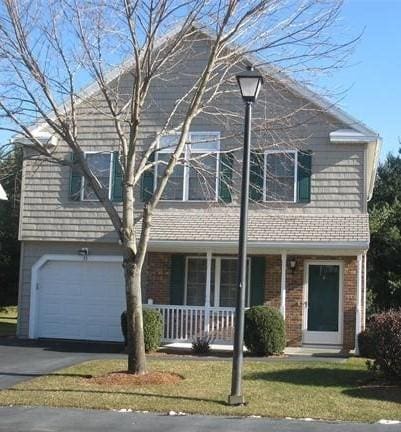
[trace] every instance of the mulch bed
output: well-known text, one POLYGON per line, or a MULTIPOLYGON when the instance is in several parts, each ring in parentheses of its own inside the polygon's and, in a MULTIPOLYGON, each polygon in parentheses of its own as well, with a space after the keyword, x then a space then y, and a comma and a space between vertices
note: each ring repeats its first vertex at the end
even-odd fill
POLYGON ((128 373, 124 371, 112 372, 102 376, 86 378, 88 382, 100 385, 120 385, 135 386, 152 385, 171 384, 175 384, 184 379, 181 375, 167 372, 150 372, 143 375, 136 375, 128 373))

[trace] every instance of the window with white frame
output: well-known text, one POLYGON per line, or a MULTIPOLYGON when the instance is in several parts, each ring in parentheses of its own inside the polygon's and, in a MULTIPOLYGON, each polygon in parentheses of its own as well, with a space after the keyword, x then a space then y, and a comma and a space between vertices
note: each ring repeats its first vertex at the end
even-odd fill
MULTIPOLYGON (((210 307, 235 307, 236 303, 237 283, 237 258, 227 257, 213 257, 211 263, 210 307)), ((206 298, 207 258, 203 257, 187 257, 186 268, 185 304, 193 306, 204 306, 206 298)), ((249 271, 250 261, 248 258, 248 281, 246 295, 246 306, 249 306, 249 290, 250 282, 249 271)))
MULTIPOLYGON (((179 161, 170 177, 162 196, 162 200, 183 200, 184 184, 184 162, 179 161)), ((158 183, 163 176, 168 162, 170 160, 171 154, 175 149, 178 143, 179 135, 169 135, 161 137, 159 149, 157 155, 157 166, 156 171, 158 183)))
MULTIPOLYGON (((191 132, 189 135, 189 142, 185 150, 182 160, 176 166, 161 199, 165 200, 202 201, 212 201, 217 200, 218 194, 218 173, 220 141, 220 134, 217 132, 191 132)), ((169 135, 161 137, 159 149, 157 157, 157 182, 161 179, 172 152, 175 150, 178 140, 178 135, 169 135)))
MULTIPOLYGON (((113 157, 113 153, 93 152, 86 152, 85 155, 86 160, 89 167, 98 180, 108 193, 109 197, 111 192, 111 177, 113 157)), ((82 177, 83 184, 82 191, 82 195, 81 199, 87 201, 96 201, 97 197, 85 178, 82 177)))
POLYGON ((264 183, 264 201, 271 201, 292 202, 296 201, 297 162, 297 151, 284 151, 278 150, 276 151, 266 151, 265 156, 264 183))
MULTIPOLYGON (((204 306, 205 304, 206 285, 207 265, 206 259, 199 257, 189 257, 187 261, 187 270, 186 293, 186 304, 194 306, 204 306)), ((212 260, 211 279, 211 297, 214 290, 214 282, 215 262, 212 260)))

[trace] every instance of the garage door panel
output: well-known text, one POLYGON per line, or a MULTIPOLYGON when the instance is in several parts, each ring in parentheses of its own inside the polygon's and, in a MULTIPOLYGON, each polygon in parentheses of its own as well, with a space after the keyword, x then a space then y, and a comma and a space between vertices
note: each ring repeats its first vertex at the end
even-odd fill
POLYGON ((121 341, 122 337, 120 326, 120 314, 125 308, 125 298, 123 274, 121 263, 111 263, 82 261, 78 262, 58 261, 50 261, 43 266, 39 274, 38 317, 38 333, 39 337, 74 339, 121 341))

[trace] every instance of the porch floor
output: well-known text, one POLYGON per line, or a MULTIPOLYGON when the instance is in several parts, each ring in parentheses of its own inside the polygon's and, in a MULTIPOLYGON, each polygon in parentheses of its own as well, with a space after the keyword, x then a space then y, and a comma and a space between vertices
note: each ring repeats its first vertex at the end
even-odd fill
MULTIPOLYGON (((310 346, 305 347, 286 347, 283 354, 290 357, 298 357, 309 358, 313 357, 318 358, 343 358, 347 357, 340 347, 322 346, 318 347, 310 346)), ((191 350, 192 343, 176 342, 174 343, 167 343, 163 345, 163 349, 167 351, 169 350, 178 351, 186 351, 191 350)), ((219 353, 224 353, 227 357, 233 349, 233 346, 229 344, 211 344, 211 355, 219 353)), ((263 357, 260 359, 269 359, 263 357)), ((270 359, 274 359, 274 357, 270 357, 270 359)), ((244 351, 247 351, 245 347, 244 351)))

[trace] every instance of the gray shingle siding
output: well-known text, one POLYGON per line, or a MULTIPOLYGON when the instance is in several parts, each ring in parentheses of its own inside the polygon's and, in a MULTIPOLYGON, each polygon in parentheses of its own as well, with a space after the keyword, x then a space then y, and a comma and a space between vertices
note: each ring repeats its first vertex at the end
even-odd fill
MULTIPOLYGON (((264 147, 280 143, 286 148, 298 148, 313 151, 312 168, 311 202, 306 204, 295 203, 287 204, 268 203, 258 206, 269 211, 292 214, 360 214, 365 212, 364 179, 364 158, 365 146, 361 144, 346 144, 334 145, 329 142, 329 132, 345 126, 328 115, 317 111, 311 113, 312 105, 301 97, 290 93, 274 80, 268 80, 255 108, 255 119, 262 115, 266 105, 269 115, 287 114, 295 110, 300 110, 289 122, 289 128, 281 121, 271 122, 268 132, 255 134, 253 141, 254 147, 264 147), (302 107, 308 107, 303 112, 302 107)), ((23 200, 20 236, 21 240, 116 241, 116 236, 106 213, 98 203, 88 202, 72 202, 68 200, 69 168, 43 162, 29 161, 24 163, 23 200)), ((140 143, 143 149, 160 127, 161 120, 166 117, 174 103, 184 90, 190 87, 197 73, 205 64, 207 47, 205 41, 191 46, 191 55, 176 66, 185 73, 180 73, 172 68, 167 86, 165 81, 154 81, 142 120, 142 138, 140 143)), ((96 111, 91 105, 96 101, 101 105, 105 103, 98 94, 91 98, 91 103, 82 103, 79 109, 78 124, 79 138, 83 149, 87 151, 111 151, 119 149, 112 120, 96 111)), ((239 118, 221 116, 218 120, 213 116, 204 114, 194 120, 192 130, 205 131, 220 131, 223 136, 231 136, 221 141, 224 149, 240 148, 242 144, 242 129, 243 107, 238 94, 229 93, 217 101, 219 109, 235 111, 239 118)), ((174 203, 160 203, 160 209, 199 209, 213 207, 217 204, 178 202, 174 203)), ((127 72, 111 84, 119 88, 122 100, 129 90, 132 76, 127 72)), ((68 148, 61 142, 57 151, 61 157, 68 158, 68 148)), ((230 207, 238 207, 238 195, 234 194, 230 207)), ((239 191, 239 176, 235 176, 235 190, 239 191)), ((237 161, 233 167, 238 173, 240 168, 237 161)), ((236 160, 241 159, 241 154, 236 154, 236 160)), ((253 203, 252 208, 258 207, 253 203)))

